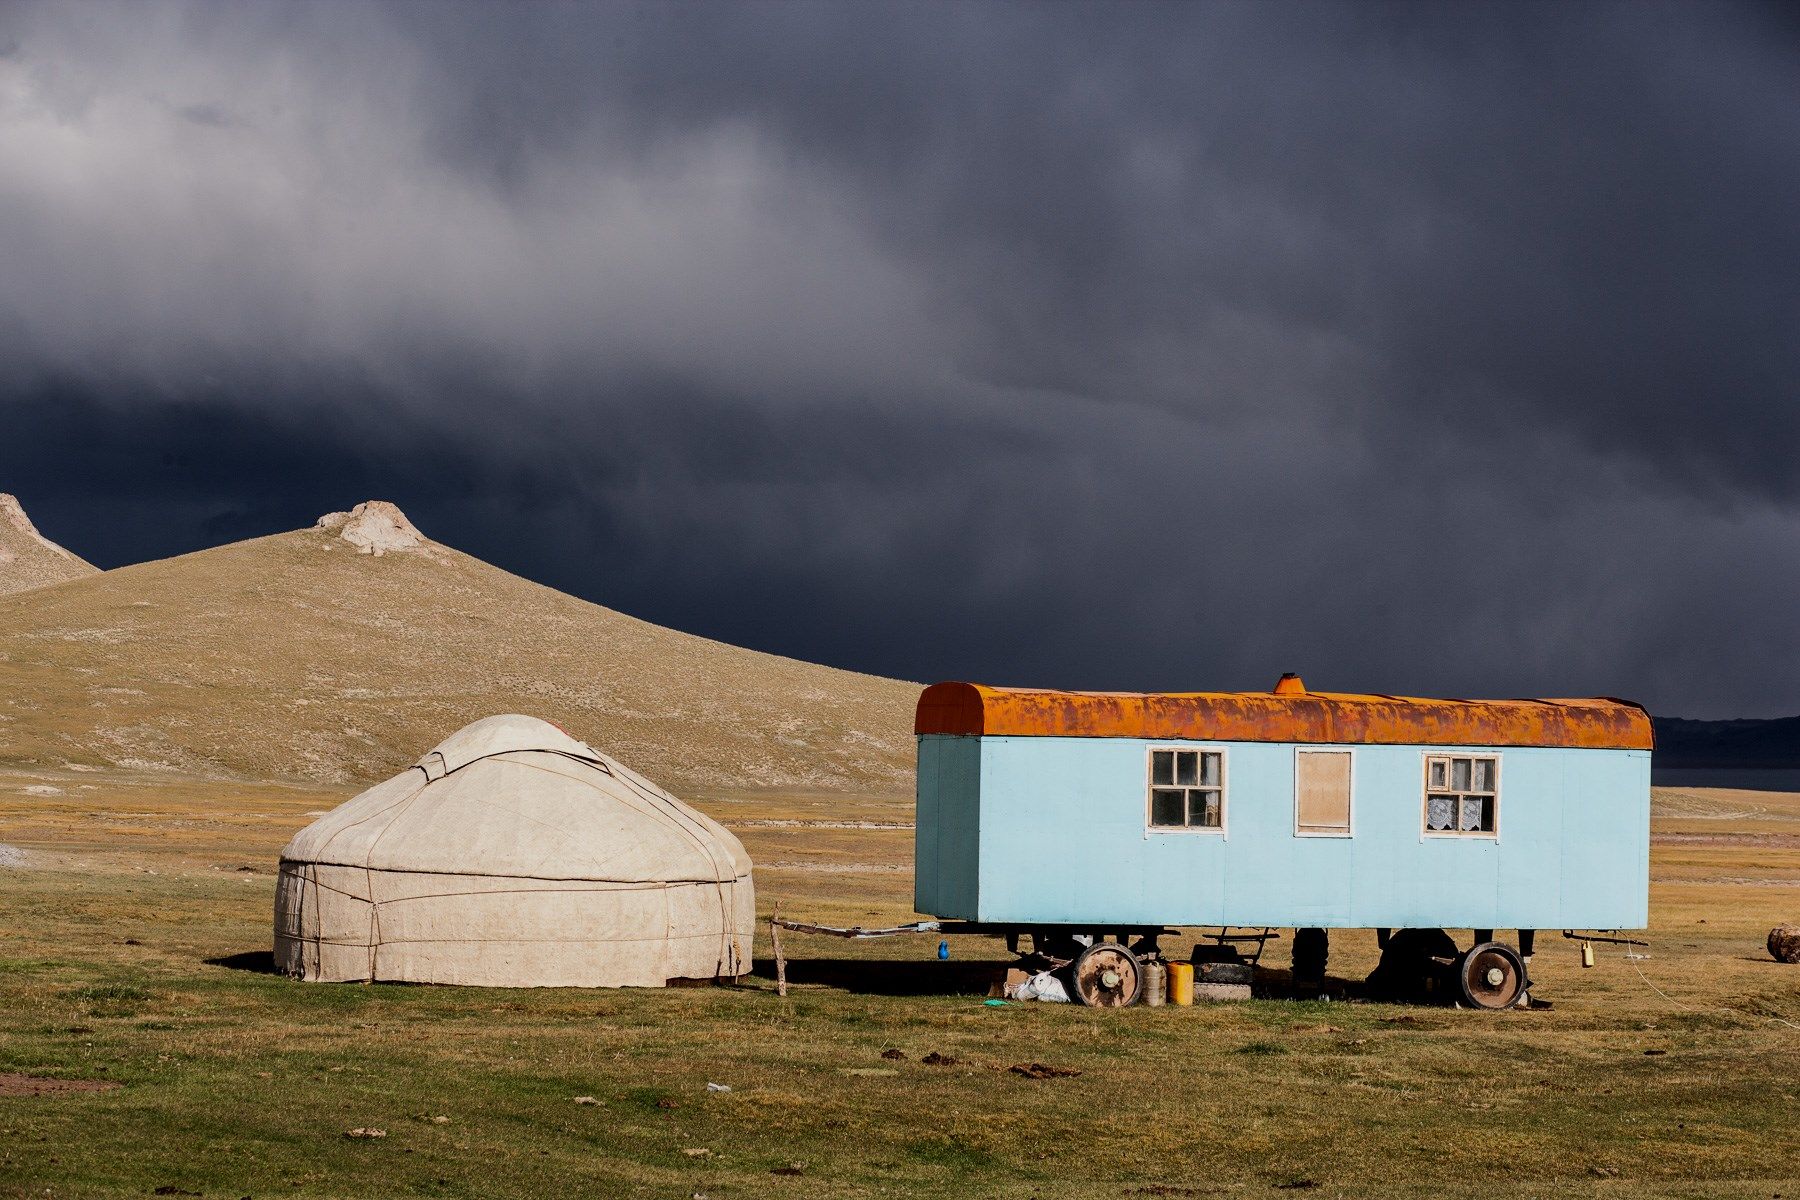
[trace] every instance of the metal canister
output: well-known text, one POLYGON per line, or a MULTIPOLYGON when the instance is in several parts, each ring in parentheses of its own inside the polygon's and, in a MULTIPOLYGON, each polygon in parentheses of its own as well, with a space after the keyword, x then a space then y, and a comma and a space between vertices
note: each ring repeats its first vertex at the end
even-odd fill
POLYGON ((1192 1006, 1194 999, 1194 969, 1191 962, 1170 962, 1167 967, 1168 979, 1167 989, 1169 1002, 1177 1006, 1192 1006))
POLYGON ((1144 961, 1144 979, 1142 993, 1142 1003, 1148 1006, 1161 1006, 1165 1003, 1167 975, 1166 967, 1160 958, 1153 957, 1144 961))

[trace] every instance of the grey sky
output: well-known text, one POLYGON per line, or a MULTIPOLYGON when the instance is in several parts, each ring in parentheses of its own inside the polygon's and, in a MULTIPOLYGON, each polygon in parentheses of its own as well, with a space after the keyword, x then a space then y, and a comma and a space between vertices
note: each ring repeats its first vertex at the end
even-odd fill
POLYGON ((1785 9, 1715 5, 432 5, 8 5, 0 9, 0 435, 0 489, 18 491, 50 536, 107 565, 290 527, 373 494, 398 501, 428 533, 519 572, 660 622, 780 652, 889 674, 1087 687, 1261 687, 1293 668, 1318 687, 1472 695, 1621 693, 1682 716, 1800 711, 1800 283, 1800 25, 1785 9))

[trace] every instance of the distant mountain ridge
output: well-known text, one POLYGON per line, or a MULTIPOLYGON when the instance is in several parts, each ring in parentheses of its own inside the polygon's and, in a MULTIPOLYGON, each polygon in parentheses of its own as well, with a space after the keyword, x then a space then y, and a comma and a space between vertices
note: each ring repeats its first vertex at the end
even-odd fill
POLYGON ((516 712, 548 719, 672 789, 823 788, 892 792, 910 791, 913 766, 912 714, 919 686, 748 650, 657 626, 515 576, 427 538, 392 504, 369 502, 308 528, 109 571, 0 597, 0 762, 111 766, 252 779, 300 779, 346 784, 377 780, 414 761, 450 733, 480 717, 516 712))
POLYGON ((1800 716, 1766 719, 1741 719, 1710 721, 1660 717, 1652 719, 1656 740, 1653 766, 1666 769, 1739 768, 1800 769, 1800 716))
MULTIPOLYGON (((673 787, 845 787, 905 790, 912 771, 911 719, 918 686, 763 654, 664 629, 521 579, 428 539, 393 505, 372 501, 322 518, 316 527, 103 573, 39 534, 14 497, 0 493, 0 761, 157 767, 198 773, 348 782, 380 778, 474 718, 510 710, 545 716, 673 787)), ((1654 717, 1658 769, 1800 769, 1800 717, 1712 721, 1654 717)))

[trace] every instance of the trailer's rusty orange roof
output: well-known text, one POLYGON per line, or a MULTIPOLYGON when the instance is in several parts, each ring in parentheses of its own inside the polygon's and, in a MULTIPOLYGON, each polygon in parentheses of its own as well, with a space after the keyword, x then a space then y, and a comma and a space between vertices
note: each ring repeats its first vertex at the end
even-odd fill
POLYGON ((1305 691, 1299 679, 1290 676, 1269 693, 1108 693, 1002 688, 953 681, 926 687, 917 705, 916 734, 1094 737, 1305 743, 1565 747, 1650 750, 1654 744, 1650 719, 1641 705, 1609 698, 1475 701, 1305 691))

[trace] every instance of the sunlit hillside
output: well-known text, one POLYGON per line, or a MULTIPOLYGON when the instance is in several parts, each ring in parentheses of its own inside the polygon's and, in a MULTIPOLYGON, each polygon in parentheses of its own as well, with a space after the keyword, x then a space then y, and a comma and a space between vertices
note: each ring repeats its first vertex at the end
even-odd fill
POLYGON ((549 719, 673 787, 840 786, 903 791, 910 780, 913 685, 758 653, 659 627, 536 584, 420 537, 397 511, 384 506, 385 531, 357 532, 367 521, 281 534, 99 574, 52 589, 0 597, 0 762, 105 765, 263 778, 348 782, 376 779, 417 758, 449 733, 478 716, 517 711, 549 719))

